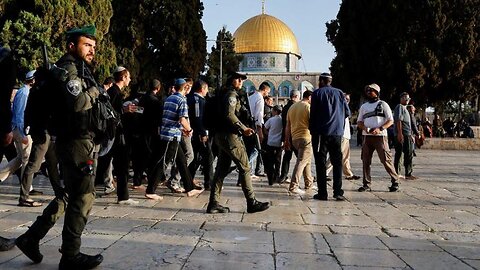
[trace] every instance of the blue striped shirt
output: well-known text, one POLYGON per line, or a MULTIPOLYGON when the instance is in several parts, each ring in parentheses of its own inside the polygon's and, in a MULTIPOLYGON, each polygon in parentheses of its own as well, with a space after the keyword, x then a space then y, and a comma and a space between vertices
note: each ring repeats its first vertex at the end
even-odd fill
POLYGON ((24 132, 24 112, 26 107, 30 89, 30 86, 26 85, 25 85, 19 89, 16 94, 14 98, 12 109, 13 116, 12 119, 12 129, 13 129, 17 128, 23 136, 27 136, 24 132))
POLYGON ((176 93, 171 95, 165 100, 163 114, 162 123, 160 132, 160 136, 161 140, 170 141, 176 140, 180 142, 181 136, 181 125, 179 121, 181 117, 188 118, 188 108, 185 96, 179 93, 176 93))

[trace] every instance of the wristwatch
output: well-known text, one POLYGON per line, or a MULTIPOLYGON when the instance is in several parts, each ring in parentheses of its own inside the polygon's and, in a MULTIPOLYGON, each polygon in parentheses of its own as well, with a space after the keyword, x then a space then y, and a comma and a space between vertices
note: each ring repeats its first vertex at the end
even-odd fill
POLYGON ((384 129, 383 126, 380 126, 379 129, 381 131, 385 130, 384 129))

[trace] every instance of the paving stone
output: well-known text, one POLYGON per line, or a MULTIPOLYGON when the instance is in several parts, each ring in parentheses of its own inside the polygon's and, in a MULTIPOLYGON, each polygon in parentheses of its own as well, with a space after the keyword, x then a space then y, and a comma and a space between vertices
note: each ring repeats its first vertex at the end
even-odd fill
POLYGON ((208 270, 213 269, 226 269, 237 270, 252 269, 271 270, 275 269, 274 264, 273 256, 269 254, 245 253, 222 251, 195 250, 190 256, 183 269, 187 270, 194 269, 204 269, 208 270))
POLYGON ((344 247, 342 248, 354 248, 375 249, 388 249, 378 238, 374 236, 354 235, 340 235, 334 234, 332 235, 325 235, 325 239, 332 248, 344 247))
POLYGON ((89 233, 96 234, 117 235, 115 234, 124 235, 131 231, 135 228, 140 227, 147 226, 151 227, 157 222, 149 220, 141 220, 126 218, 99 218, 94 220, 93 220, 87 224, 85 228, 85 232, 89 233))
POLYGON ((313 237, 311 233, 299 232, 274 232, 274 243, 276 252, 293 253, 316 253, 315 239, 313 237))
POLYGON ((340 234, 357 235, 378 236, 385 236, 385 234, 381 229, 380 227, 353 227, 346 225, 348 226, 328 226, 329 229, 335 234, 340 234))
MULTIPOLYGON (((401 260, 392 252, 387 250, 369 249, 363 249, 341 248, 333 248, 334 254, 337 258, 342 266, 344 265, 359 266, 384 267, 406 267, 406 264, 401 260)), ((420 269, 425 269, 423 268, 417 268, 420 269)))
POLYGON ((342 269, 334 257, 329 255, 309 254, 287 253, 279 253, 276 257, 276 270, 298 269, 306 269, 304 270, 312 269, 312 270, 321 268, 322 269, 331 269, 333 270, 338 269, 342 269))
POLYGON ((373 220, 366 216, 360 215, 339 216, 331 215, 326 216, 315 214, 304 214, 302 215, 305 220, 306 224, 323 225, 339 225, 352 226, 369 227, 373 227, 378 226, 373 220))
POLYGON ((464 260, 464 262, 470 266, 475 269, 480 269, 480 260, 464 260))
POLYGON ((241 222, 219 221, 215 221, 209 220, 204 223, 201 228, 202 230, 209 231, 234 230, 233 231, 245 230, 264 231, 266 230, 266 224, 264 223, 247 223, 241 222))
POLYGON ((314 225, 307 225, 289 224, 270 223, 266 225, 266 229, 269 231, 280 232, 308 232, 323 233, 330 234, 331 232, 328 226, 314 225))
POLYGON ((408 239, 397 237, 379 237, 379 240, 383 242, 389 249, 394 250, 410 250, 431 251, 442 251, 439 247, 432 242, 418 239, 408 239))
MULTIPOLYGON (((480 183, 477 178, 480 173, 480 151, 444 151, 419 149, 415 161, 415 174, 421 178, 417 181, 401 181, 401 192, 389 193, 386 188, 391 184, 382 166, 375 157, 372 166, 374 192, 360 193, 356 191, 362 181, 343 180, 346 202, 312 200, 313 191, 303 196, 288 196, 288 185, 269 186, 264 178, 253 183, 257 198, 271 203, 270 210, 248 215, 244 196, 240 188, 235 185, 238 174, 233 172, 226 179, 220 203, 231 208, 232 212, 228 214, 213 215, 205 213, 210 193, 206 192, 192 199, 182 194, 172 194, 163 186, 157 192, 165 198, 159 202, 144 199, 144 191, 131 190, 130 195, 141 203, 135 206, 116 205, 116 195, 97 198, 93 207, 83 237, 82 251, 90 254, 103 253, 106 259, 100 268, 113 270, 136 269, 316 269, 341 269, 480 269, 480 204, 480 183)), ((17 177, 11 177, 2 183, 0 198, 0 235, 12 238, 24 233, 46 206, 35 208, 17 207, 19 185, 17 177)), ((57 269, 63 222, 62 217, 41 242, 40 250, 47 256, 42 264, 32 265, 18 249, 0 253, 0 269, 57 269)), ((46 195, 34 197, 47 203, 54 197, 47 178, 35 180, 35 188, 44 191, 46 195)), ((360 148, 352 147, 351 165, 357 174, 361 174, 360 148)), ((328 182, 329 195, 333 189, 328 182)))
POLYGON ((104 256, 109 259, 102 263, 102 267, 118 268, 120 261, 122 269, 180 269, 187 259, 189 255, 194 249, 199 240, 199 236, 167 235, 159 230, 149 229, 147 230, 134 232, 130 233, 121 239, 117 241, 104 252, 104 256))
POLYGON ((447 252, 458 258, 465 259, 476 260, 480 260, 480 245, 478 242, 474 243, 450 242, 452 241, 434 241, 435 245, 436 244, 447 252))
POLYGON ((441 270, 443 269, 448 270, 455 269, 455 270, 472 269, 468 265, 456 258, 445 252, 423 251, 419 251, 395 250, 394 252, 400 256, 406 263, 414 269, 435 269, 441 270))

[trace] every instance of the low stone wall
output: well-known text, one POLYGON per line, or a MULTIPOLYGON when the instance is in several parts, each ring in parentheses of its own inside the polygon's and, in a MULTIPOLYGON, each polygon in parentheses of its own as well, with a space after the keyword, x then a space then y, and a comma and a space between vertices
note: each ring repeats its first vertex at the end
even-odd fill
POLYGON ((423 149, 447 150, 480 150, 480 138, 475 134, 477 138, 468 139, 470 138, 425 138, 424 145, 420 148, 423 149))

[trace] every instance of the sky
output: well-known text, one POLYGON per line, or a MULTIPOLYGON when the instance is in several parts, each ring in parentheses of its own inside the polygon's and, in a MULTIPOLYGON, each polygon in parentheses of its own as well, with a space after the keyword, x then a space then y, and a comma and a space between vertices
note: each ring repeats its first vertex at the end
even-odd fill
MULTIPOLYGON (((341 0, 265 0, 265 13, 281 20, 292 30, 296 37, 302 56, 299 65, 299 71, 304 72, 328 72, 331 61, 335 55, 334 47, 328 42, 325 35, 326 29, 325 23, 336 18, 340 5, 341 0)), ((260 14, 262 10, 262 0, 202 0, 205 8, 202 20, 208 39, 215 39, 219 30, 225 25, 228 31, 233 34, 238 27, 244 22, 250 18, 260 14)), ((207 42, 208 52, 213 45, 213 42, 207 42)))

